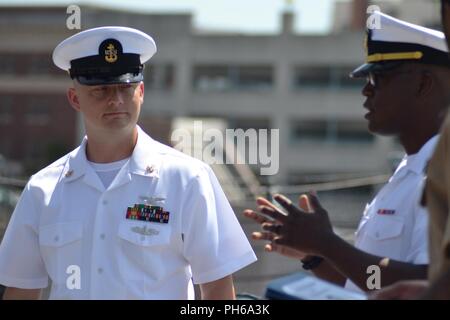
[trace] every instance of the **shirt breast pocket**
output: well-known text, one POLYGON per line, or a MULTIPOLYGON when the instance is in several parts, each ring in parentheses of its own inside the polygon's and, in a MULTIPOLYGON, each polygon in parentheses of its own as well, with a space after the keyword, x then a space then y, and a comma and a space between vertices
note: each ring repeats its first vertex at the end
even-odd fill
POLYGON ((404 220, 399 217, 381 217, 376 220, 371 228, 367 228, 367 234, 375 240, 383 241, 391 239, 400 238, 403 232, 404 226, 404 220))
POLYGON ((168 245, 170 241, 170 226, 166 224, 152 223, 148 222, 136 221, 122 221, 119 226, 118 234, 119 238, 139 247, 156 247, 168 245))
POLYGON ((65 223, 58 223, 49 225, 41 226, 39 230, 39 243, 42 256, 49 274, 53 282, 58 283, 65 283, 67 275, 67 268, 72 265, 76 265, 81 267, 82 255, 82 248, 83 226, 81 222, 69 222, 65 223))
POLYGON ((375 221, 369 225, 367 227, 365 231, 367 236, 363 246, 361 249, 373 254, 400 260, 404 259, 404 252, 408 239, 404 238, 405 221, 400 217, 389 217, 384 216, 380 217, 376 217, 375 221))
POLYGON ((118 237, 120 248, 119 266, 124 278, 130 281, 136 280, 142 291, 144 286, 147 287, 153 283, 160 281, 170 269, 170 262, 173 257, 173 253, 170 249, 171 226, 167 224, 146 222, 145 221, 123 221, 119 224, 118 233, 118 237))

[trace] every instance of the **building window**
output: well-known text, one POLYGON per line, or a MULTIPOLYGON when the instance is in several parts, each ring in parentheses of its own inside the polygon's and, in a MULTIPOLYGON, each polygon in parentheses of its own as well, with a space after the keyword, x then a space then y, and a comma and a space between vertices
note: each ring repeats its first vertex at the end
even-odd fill
POLYGON ((324 121, 317 120, 319 121, 302 121, 294 123, 291 127, 292 129, 292 137, 294 141, 312 141, 310 142, 319 141, 325 141, 327 138, 327 123, 324 121))
POLYGON ((374 136, 368 132, 366 123, 362 121, 350 120, 334 120, 306 120, 296 121, 291 124, 291 140, 294 142, 311 142, 316 143, 318 142, 334 144, 361 144, 372 143, 374 140, 374 136))
POLYGON ((331 68, 328 66, 306 66, 300 67, 295 68, 294 83, 294 88, 327 87, 331 84, 331 68))
POLYGON ((237 80, 236 85, 239 90, 263 90, 270 89, 273 83, 273 75, 272 68, 268 66, 243 66, 237 68, 237 80))
POLYGON ((51 119, 50 111, 50 107, 52 104, 50 100, 44 97, 34 97, 33 100, 29 100, 27 106, 26 110, 25 119, 26 124, 36 126, 45 126, 49 124, 51 119))
POLYGON ((145 76, 145 85, 147 89, 154 90, 169 90, 173 89, 175 81, 175 73, 173 64, 160 64, 158 65, 150 65, 146 67, 144 72, 145 76))
POLYGON ((244 130, 251 129, 259 130, 260 129, 265 129, 270 130, 271 126, 271 124, 270 119, 266 118, 257 118, 253 117, 251 118, 228 118, 227 120, 228 124, 227 128, 233 129, 237 129, 239 128, 244 130))
POLYGON ((303 88, 362 88, 365 83, 365 79, 354 79, 349 76, 350 72, 354 70, 355 66, 300 66, 295 68, 294 69, 294 76, 293 83, 294 89, 300 90, 303 88))
POLYGON ((7 125, 12 123, 13 117, 13 106, 14 100, 13 96, 2 96, 1 100, 0 101, 0 125, 7 125))
POLYGON ((273 88, 273 67, 264 65, 246 66, 220 65, 202 65, 200 66, 195 66, 193 72, 193 79, 194 89, 198 91, 207 92, 241 91, 263 91, 273 88))
POLYGON ((61 76, 66 76, 66 73, 61 70, 54 65, 51 59, 51 53, 17 53, 13 54, 5 53, 0 53, 0 70, 2 71, 2 75, 18 75, 22 76, 27 75, 35 75, 40 76, 44 75, 61 76))
POLYGON ((47 54, 32 54, 28 59, 28 67, 26 71, 27 74, 34 74, 36 75, 49 74, 53 72, 55 67, 51 59, 51 55, 47 54))
POLYGON ((231 89, 231 84, 229 72, 229 68, 225 66, 198 66, 194 68, 194 87, 199 91, 225 91, 231 89))
POLYGON ((11 75, 16 73, 17 71, 16 64, 17 60, 13 54, 0 54, 0 68, 2 75, 11 75))

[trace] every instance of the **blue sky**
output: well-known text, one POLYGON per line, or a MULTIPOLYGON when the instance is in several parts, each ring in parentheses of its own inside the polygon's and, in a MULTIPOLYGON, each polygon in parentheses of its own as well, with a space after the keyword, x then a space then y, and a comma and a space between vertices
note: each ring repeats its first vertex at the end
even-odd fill
POLYGON ((191 12, 194 16, 194 22, 197 27, 204 29, 233 31, 251 33, 273 33, 279 30, 280 13, 289 5, 296 14, 295 30, 299 32, 310 33, 323 33, 328 31, 330 27, 334 0, 216 0, 82 0, 78 1, 56 0, 0 0, 0 4, 26 5, 30 4, 38 6, 42 5, 61 4, 66 5, 70 4, 85 3, 104 5, 135 10, 153 12, 191 12))

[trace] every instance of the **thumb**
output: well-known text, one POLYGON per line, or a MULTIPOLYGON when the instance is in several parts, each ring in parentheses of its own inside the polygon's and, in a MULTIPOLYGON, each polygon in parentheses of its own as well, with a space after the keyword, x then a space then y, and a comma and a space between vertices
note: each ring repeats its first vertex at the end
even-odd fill
POLYGON ((317 197, 317 194, 309 193, 308 196, 309 202, 311 206, 313 212, 323 212, 324 210, 319 201, 317 197))
POLYGON ((299 196, 298 202, 300 209, 308 213, 314 212, 313 211, 310 204, 308 197, 306 194, 303 194, 299 196))

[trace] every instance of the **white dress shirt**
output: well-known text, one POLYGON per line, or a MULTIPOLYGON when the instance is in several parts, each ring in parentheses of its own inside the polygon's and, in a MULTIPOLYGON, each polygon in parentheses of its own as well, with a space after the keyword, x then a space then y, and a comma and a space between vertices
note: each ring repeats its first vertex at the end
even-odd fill
POLYGON ((22 288, 46 288, 49 277, 52 281, 50 299, 194 299, 192 282, 200 284, 220 279, 254 262, 256 257, 210 166, 155 141, 138 128, 138 140, 130 159, 121 169, 107 189, 86 159, 86 137, 79 148, 37 173, 30 179, 12 216, 0 248, 0 283, 6 286, 22 288), (169 214, 168 223, 126 219, 127 208, 137 204, 160 206, 169 214), (80 289, 67 284, 72 280, 74 266, 80 270, 80 289))
MULTIPOLYGON (((428 210, 420 205, 420 201, 424 184, 426 164, 431 157, 439 136, 434 136, 415 154, 405 156, 388 182, 378 193, 371 203, 367 204, 356 232, 355 246, 361 250, 377 256, 390 258, 398 261, 416 264, 428 264, 428 210)), ((348 280, 346 284, 347 289, 360 290, 354 283, 348 280)))

